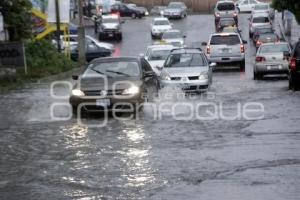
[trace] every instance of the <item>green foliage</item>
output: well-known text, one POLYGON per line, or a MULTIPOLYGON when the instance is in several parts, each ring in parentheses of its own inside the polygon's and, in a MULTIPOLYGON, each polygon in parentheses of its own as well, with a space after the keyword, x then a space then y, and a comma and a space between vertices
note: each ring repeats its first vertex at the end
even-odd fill
POLYGON ((298 0, 273 0, 272 3, 273 8, 278 9, 276 10, 282 11, 286 9, 289 10, 294 13, 295 17, 299 24, 300 22, 300 1, 298 0))
POLYGON ((31 16, 30 11, 32 7, 30 0, 0 0, 0 11, 2 12, 4 19, 6 25, 8 29, 9 35, 11 41, 19 41, 25 38, 30 38, 31 36, 31 16))

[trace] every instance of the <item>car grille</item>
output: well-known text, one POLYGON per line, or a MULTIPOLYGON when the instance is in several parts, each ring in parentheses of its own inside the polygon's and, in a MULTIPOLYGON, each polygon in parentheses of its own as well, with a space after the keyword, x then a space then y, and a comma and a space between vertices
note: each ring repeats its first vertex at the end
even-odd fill
POLYGON ((176 80, 181 80, 181 77, 171 77, 171 80, 178 81, 176 80))
POLYGON ((118 30, 115 29, 104 29, 105 32, 114 32, 118 30))
POLYGON ((191 76, 187 78, 190 80, 199 80, 199 77, 197 76, 191 76))
MULTIPOLYGON (((84 91, 85 96, 99 96, 103 96, 103 94, 101 95, 101 90, 92 90, 88 91, 84 91)), ((107 94, 106 96, 118 95, 122 95, 122 94, 124 90, 107 90, 107 94)))

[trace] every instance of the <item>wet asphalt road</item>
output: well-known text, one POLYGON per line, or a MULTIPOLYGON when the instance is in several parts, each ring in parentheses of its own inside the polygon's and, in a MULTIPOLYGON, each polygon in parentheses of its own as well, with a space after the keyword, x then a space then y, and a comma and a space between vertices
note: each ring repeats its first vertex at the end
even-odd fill
MULTIPOLYGON (((269 78, 259 81, 252 80, 254 49, 249 43, 247 49, 246 71, 232 70, 215 71, 210 96, 196 96, 196 99, 162 97, 156 101, 157 105, 164 102, 189 102, 193 104, 204 102, 223 103, 223 110, 226 115, 232 116, 237 112, 239 104, 244 105, 250 102, 261 103, 264 107, 263 117, 258 120, 248 120, 242 117, 235 120, 199 120, 194 116, 188 120, 176 120, 167 109, 162 112, 162 119, 156 119, 150 107, 145 107, 137 120, 126 121, 109 118, 107 126, 100 128, 90 128, 86 126, 79 126, 76 119, 61 121, 52 121, 50 115, 50 108, 53 103, 66 103, 67 100, 51 99, 49 82, 33 84, 7 94, 1 95, 0 104, 1 113, 0 118, 0 199, 26 199, 30 200, 39 199, 59 200, 64 199, 92 200, 97 199, 141 199, 192 200, 196 199, 215 200, 298 200, 300 195, 300 93, 288 91, 286 78, 269 78)), ((124 41, 120 44, 116 44, 116 55, 137 55, 143 52, 147 46, 152 43, 149 30, 150 18, 141 20, 127 20, 124 26, 124 41)), ((207 39, 214 28, 212 15, 193 15, 181 21, 173 21, 174 25, 186 33, 188 45, 196 46, 207 39)), ((243 15, 240 19, 240 26, 243 31, 244 39, 248 39, 248 26, 247 16, 243 15)), ((180 115, 198 112, 195 110, 189 111, 183 106, 178 106, 175 111, 180 115)), ((88 124, 100 124, 102 119, 97 117, 83 121, 88 124)), ((62 106, 57 111, 57 116, 66 116, 67 108, 62 106)), ((67 94, 67 88, 59 87, 55 90, 57 94, 67 94)), ((201 112, 211 110, 205 107, 201 112)), ((92 29, 87 32, 92 34, 92 29)))

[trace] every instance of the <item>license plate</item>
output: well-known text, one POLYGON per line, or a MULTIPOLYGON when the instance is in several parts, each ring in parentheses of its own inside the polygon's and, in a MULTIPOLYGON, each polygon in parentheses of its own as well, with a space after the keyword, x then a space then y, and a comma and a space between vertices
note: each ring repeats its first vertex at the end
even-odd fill
POLYGON ((267 66, 268 71, 269 70, 276 69, 280 69, 280 67, 278 66, 272 65, 274 66, 267 66))
POLYGON ((225 53, 229 53, 229 49, 222 49, 222 52, 225 53))
POLYGON ((113 34, 111 33, 110 32, 109 37, 113 37, 113 34))
POLYGON ((110 103, 110 99, 99 99, 97 100, 96 101, 96 106, 105 107, 106 107, 110 106, 111 102, 110 103))

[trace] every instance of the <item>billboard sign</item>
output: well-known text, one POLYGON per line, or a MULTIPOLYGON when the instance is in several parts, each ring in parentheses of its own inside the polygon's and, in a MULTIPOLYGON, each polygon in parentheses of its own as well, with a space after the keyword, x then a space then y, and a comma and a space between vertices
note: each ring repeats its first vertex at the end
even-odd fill
MULTIPOLYGON (((70 21, 70 0, 58 0, 59 4, 60 16, 60 22, 63 23, 69 23, 70 21)), ((55 0, 48 0, 48 23, 56 23, 56 15, 55 0)))

